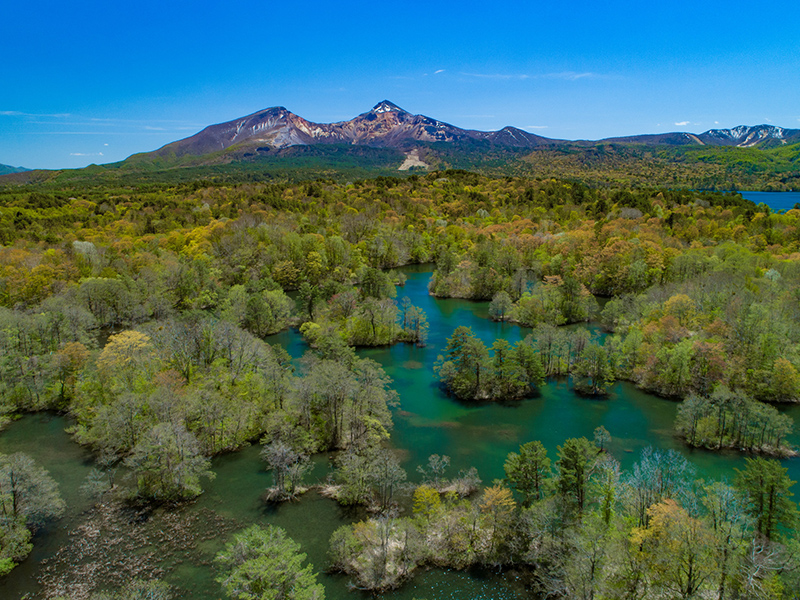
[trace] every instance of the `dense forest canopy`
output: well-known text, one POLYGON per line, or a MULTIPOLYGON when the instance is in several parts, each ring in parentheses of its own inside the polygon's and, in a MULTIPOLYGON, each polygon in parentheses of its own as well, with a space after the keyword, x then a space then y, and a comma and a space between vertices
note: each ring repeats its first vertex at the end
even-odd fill
MULTIPOLYGON (((324 179, 299 183, 151 183, 132 186, 82 183, 0 187, 0 415, 5 423, 24 411, 55 409, 71 416, 74 437, 99 457, 91 488, 100 496, 115 488, 112 466, 121 463, 134 474, 137 501, 179 503, 197 496, 212 473, 208 457, 260 440, 273 478, 270 500, 285 500, 303 493, 310 454, 337 450, 335 478, 324 492, 344 504, 366 504, 380 516, 340 530, 331 541, 334 566, 372 590, 396 585, 422 563, 456 567, 524 565, 533 571, 537 593, 561 597, 662 597, 789 598, 798 573, 797 541, 791 535, 797 512, 785 471, 775 459, 750 458, 734 484, 699 482, 681 456, 650 451, 626 474, 606 451, 607 431, 565 441, 554 461, 532 440, 506 460, 506 478, 482 489, 474 469, 447 479, 448 458, 433 455, 412 495, 413 515, 396 517, 397 495, 405 488, 406 473, 386 445, 392 427, 393 383, 376 362, 358 356, 353 347, 427 342, 427 315, 401 294, 404 275, 391 269, 411 263, 434 263, 430 294, 489 301, 489 317, 533 327, 532 334, 514 346, 500 339, 488 348, 465 327, 455 329, 435 368, 444 388, 466 402, 528 398, 549 377, 568 377, 579 393, 603 398, 613 380, 624 379, 660 395, 682 400, 674 430, 690 445, 777 456, 795 453, 787 441, 794 423, 773 405, 800 401, 800 209, 777 214, 734 193, 618 187, 597 188, 558 179, 493 178, 463 171, 444 171, 398 179, 387 177, 342 183, 324 179), (296 326, 310 347, 299 362, 263 337, 296 326), (602 341, 582 329, 560 327, 593 320, 606 330, 602 341)), ((5 479, 0 482, 0 505, 8 516, 0 540, 2 571, 25 556, 36 520, 15 509, 5 479)), ((274 544, 285 551, 287 563, 301 570, 296 546, 281 533, 250 530, 230 544, 274 544)), ((0 476, 22 468, 49 491, 48 476, 23 457, 1 457, 0 476)), ((220 582, 230 588, 258 552, 236 559, 229 545, 220 582)), ((322 594, 307 566, 301 576, 314 598, 322 594)), ((54 493, 44 516, 59 514, 61 503, 54 493)))
POLYGON ((508 146, 483 140, 463 140, 456 142, 417 142, 401 147, 376 147, 348 144, 297 145, 284 148, 254 147, 244 144, 204 154, 179 156, 151 153, 134 155, 121 162, 70 170, 25 172, 4 176, 0 181, 43 184, 55 189, 100 185, 108 187, 169 183, 176 186, 208 178, 229 184, 270 181, 278 182, 327 179, 340 183, 379 177, 402 177, 410 173, 424 173, 460 169, 491 177, 555 178, 578 182, 593 187, 620 188, 650 188, 654 186, 676 189, 789 191, 800 188, 798 172, 800 144, 776 142, 747 147, 706 145, 693 143, 682 145, 638 143, 613 140, 594 142, 552 141, 534 148, 508 146), (399 169, 407 156, 415 156, 423 164, 404 172, 399 169))

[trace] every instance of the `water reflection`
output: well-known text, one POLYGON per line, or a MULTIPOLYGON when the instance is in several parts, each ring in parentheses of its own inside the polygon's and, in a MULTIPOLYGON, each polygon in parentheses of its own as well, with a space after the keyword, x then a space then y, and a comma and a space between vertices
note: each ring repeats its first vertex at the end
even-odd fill
MULTIPOLYGON (((678 403, 649 395, 624 382, 615 384, 607 401, 583 398, 573 393, 567 378, 548 382, 537 397, 513 403, 462 403, 443 395, 433 374, 433 364, 457 325, 467 325, 488 345, 501 336, 514 344, 530 331, 508 323, 494 323, 487 319, 488 303, 432 298, 427 292, 431 266, 406 267, 407 285, 398 290, 398 298, 406 295, 426 312, 430 326, 428 347, 420 348, 409 345, 359 350, 359 355, 377 360, 394 380, 401 404, 394 411, 393 445, 400 450, 411 481, 419 477, 415 468, 435 452, 452 457, 451 475, 475 465, 485 483, 502 476, 506 454, 531 440, 541 440, 554 459, 557 448, 567 437, 592 436, 595 428, 602 425, 613 435, 609 448, 625 468, 629 468, 647 445, 680 450, 698 467, 699 476, 732 479, 745 458, 734 452, 716 453, 685 448, 671 433, 678 403)), ((210 562, 223 545, 228 531, 254 523, 272 523, 283 527, 300 544, 317 570, 324 571, 327 564, 327 543, 335 528, 364 518, 361 510, 347 510, 311 491, 299 501, 277 506, 266 505, 261 497, 270 480, 259 457, 260 447, 254 446, 213 459, 213 468, 218 478, 207 484, 205 493, 195 502, 183 508, 179 517, 208 529, 211 515, 224 535, 207 536, 177 556, 159 548, 165 579, 182 590, 186 598, 213 598, 222 595, 210 562)), ((70 424, 63 418, 44 413, 26 416, 0 435, 0 452, 26 451, 47 468, 59 483, 69 506, 68 515, 49 531, 37 537, 33 555, 0 584, 0 596, 11 599, 39 593, 36 578, 41 572, 41 562, 75 541, 67 533, 86 520, 88 504, 78 491, 92 465, 90 454, 72 442, 63 429, 70 424)), ((518 574, 424 570, 401 589, 382 595, 390 600, 475 598, 512 599, 528 597, 518 574)), ((359 599, 362 594, 349 590, 346 576, 321 574, 329 600, 359 599)), ((267 340, 282 345, 296 359, 307 349, 297 331, 286 331, 267 340)), ((315 457, 311 480, 324 481, 332 469, 328 456, 315 457)), ((792 480, 800 480, 800 461, 786 460, 792 480)), ((789 407, 787 412, 800 421, 800 407, 789 407)), ((797 444, 800 438, 796 432, 792 441, 797 444)))

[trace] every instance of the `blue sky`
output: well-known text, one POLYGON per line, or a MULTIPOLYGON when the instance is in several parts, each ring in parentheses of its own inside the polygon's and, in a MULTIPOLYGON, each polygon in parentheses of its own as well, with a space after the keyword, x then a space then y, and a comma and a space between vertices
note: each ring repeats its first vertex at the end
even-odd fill
POLYGON ((651 6, 644 2, 504 2, 436 1, 308 2, 228 1, 55 2, 28 0, 5 6, 0 24, 0 163, 33 168, 64 168, 116 161, 190 135, 209 125, 280 105, 314 122, 348 120, 386 98, 411 112, 425 114, 464 128, 495 130, 510 124, 551 138, 582 139, 671 131, 701 132, 712 128, 766 123, 800 129, 800 2, 679 1, 651 6))

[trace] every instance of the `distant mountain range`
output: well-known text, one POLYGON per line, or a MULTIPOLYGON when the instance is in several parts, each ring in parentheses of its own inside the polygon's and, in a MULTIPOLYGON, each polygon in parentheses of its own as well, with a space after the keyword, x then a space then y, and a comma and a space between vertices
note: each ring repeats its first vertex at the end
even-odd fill
POLYGON ((30 170, 22 167, 15 167, 7 165, 0 164, 0 175, 4 175, 8 174, 25 172, 30 170))
POLYGON ((701 133, 678 132, 609 138, 595 141, 550 139, 511 126, 492 132, 463 129, 427 116, 411 114, 386 99, 351 120, 334 123, 313 123, 279 106, 223 123, 209 126, 192 136, 166 145, 154 151, 134 155, 121 162, 75 170, 29 172, 0 175, 0 185, 49 184, 90 185, 151 183, 208 180, 227 182, 314 179, 352 180, 379 176, 395 176, 404 171, 463 169, 494 176, 553 177, 581 181, 590 185, 687 187, 693 189, 800 190, 800 130, 766 125, 740 126, 729 129, 714 129, 701 133))
POLYGON ((497 131, 488 132, 464 129, 423 115, 413 115, 385 99, 370 110, 348 121, 326 124, 310 122, 282 107, 269 108, 241 118, 207 127, 195 135, 169 144, 153 152, 135 156, 139 159, 150 157, 172 158, 218 154, 229 150, 240 157, 301 145, 344 144, 406 150, 420 143, 487 143, 494 146, 521 149, 531 149, 554 145, 586 147, 601 144, 667 145, 672 146, 695 145, 752 147, 765 147, 800 142, 800 130, 786 129, 769 125, 741 126, 730 129, 716 129, 697 134, 683 132, 610 138, 597 141, 571 141, 546 138, 509 126, 497 131))

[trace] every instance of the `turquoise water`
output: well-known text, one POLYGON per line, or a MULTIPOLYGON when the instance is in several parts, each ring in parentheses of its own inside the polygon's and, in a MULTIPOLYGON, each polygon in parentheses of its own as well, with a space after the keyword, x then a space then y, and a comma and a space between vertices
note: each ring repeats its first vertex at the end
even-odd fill
MULTIPOLYGON (((432 298, 427 292, 431 266, 406 267, 407 286, 398 289, 398 299, 406 295, 426 312, 430 326, 428 347, 422 348, 406 345, 359 350, 359 355, 379 361, 394 380, 401 404, 393 410, 392 444, 399 450, 411 482, 419 478, 415 467, 426 462, 429 454, 447 454, 452 460, 450 475, 474 465, 485 483, 502 476, 506 454, 531 440, 541 440, 555 459, 556 448, 568 437, 591 436, 595 428, 602 424, 613 435, 609 449, 627 469, 637 460, 642 447, 676 448, 697 466, 700 477, 732 479, 745 458, 737 454, 686 449, 671 433, 678 403, 647 394, 626 383, 617 383, 606 401, 576 396, 566 379, 548 382, 537 397, 513 403, 462 403, 444 395, 438 386, 431 368, 455 328, 466 324, 488 345, 501 336, 513 343, 528 334, 528 329, 487 320, 488 303, 432 298)), ((283 527, 301 545, 318 572, 326 569, 328 540, 336 527, 365 518, 361 510, 344 509, 312 491, 297 502, 271 507, 262 502, 262 495, 270 480, 259 457, 259 447, 255 446, 213 459, 216 479, 205 485, 205 492, 197 501, 172 514, 157 511, 146 523, 128 527, 150 533, 150 539, 159 540, 158 531, 169 525, 169 519, 182 519, 202 540, 192 547, 183 548, 153 542, 163 578, 184 592, 182 598, 221 598, 211 561, 231 532, 252 523, 272 523, 283 527)), ((0 435, 0 452, 24 451, 35 457, 59 482, 70 507, 67 516, 37 537, 34 554, 0 584, 0 597, 12 599, 42 592, 36 582, 44 561, 76 541, 67 532, 89 520, 88 505, 78 491, 91 466, 91 456, 70 440, 64 429, 68 424, 64 418, 38 413, 24 417, 0 435)), ((478 598, 513 599, 529 597, 513 575, 426 570, 398 590, 381 596, 390 600, 478 598)), ((320 577, 330 600, 368 597, 348 589, 347 577, 322 573, 320 577)), ((267 340, 284 346, 296 358, 307 348, 298 333, 289 330, 267 340)), ((327 456, 317 456, 312 478, 321 481, 331 469, 327 456)), ((793 459, 785 461, 793 480, 800 480, 800 461, 793 459)), ((787 412, 800 421, 800 407, 791 407, 787 412)))

